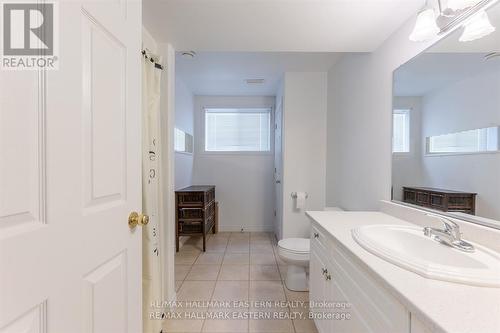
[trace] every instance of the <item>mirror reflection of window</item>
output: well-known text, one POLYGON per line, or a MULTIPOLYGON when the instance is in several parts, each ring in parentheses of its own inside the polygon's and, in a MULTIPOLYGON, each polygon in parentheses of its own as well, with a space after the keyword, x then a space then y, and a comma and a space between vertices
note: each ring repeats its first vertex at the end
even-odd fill
POLYGON ((394 110, 393 115, 393 153, 410 153, 410 109, 403 110, 394 110))
POLYGON ((193 151, 193 136, 175 127, 174 132, 174 148, 175 152, 192 153, 193 151))
POLYGON ((471 130, 448 134, 435 136, 427 137, 427 154, 453 154, 474 153, 493 152, 499 150, 499 140, 498 131, 499 127, 489 127, 491 128, 486 128, 471 130))

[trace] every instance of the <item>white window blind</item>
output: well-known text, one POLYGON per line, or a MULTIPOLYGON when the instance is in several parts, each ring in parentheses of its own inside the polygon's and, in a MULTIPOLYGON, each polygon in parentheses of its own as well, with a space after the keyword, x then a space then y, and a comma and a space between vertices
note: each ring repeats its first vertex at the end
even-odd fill
POLYGON ((394 110, 393 115, 393 153, 406 153, 410 152, 410 110, 394 110))
POLYGON ((205 151, 214 152, 243 152, 247 151, 265 152, 270 151, 270 140, 271 110, 267 108, 205 108, 205 151))
POLYGON ((444 154, 467 153, 475 153, 495 151, 499 151, 499 127, 490 127, 459 132, 436 136, 431 136, 427 138, 427 154, 444 154))

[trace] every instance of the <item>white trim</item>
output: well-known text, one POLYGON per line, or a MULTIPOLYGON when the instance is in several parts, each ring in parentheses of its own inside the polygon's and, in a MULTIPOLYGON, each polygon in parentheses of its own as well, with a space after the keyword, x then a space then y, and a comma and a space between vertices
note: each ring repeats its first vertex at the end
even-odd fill
POLYGON ((467 152, 447 153, 426 153, 425 152, 424 157, 434 157, 453 156, 473 155, 493 154, 497 154, 500 153, 500 151, 496 150, 498 151, 491 151, 471 152, 467 152))
POLYGON ((268 155, 272 155, 275 153, 272 151, 207 151, 203 150, 197 154, 204 156, 202 155, 208 155, 213 156, 220 155, 224 156, 225 155, 241 155, 254 156, 258 156, 262 155, 264 156, 268 155))
POLYGON ((179 151, 175 151, 175 154, 190 155, 192 156, 193 154, 193 152, 179 151))
POLYGON ((273 232, 274 229, 272 224, 268 225, 262 226, 223 226, 219 225, 219 232, 241 232, 241 228, 243 228, 243 232, 273 232))
POLYGON ((415 155, 411 152, 393 152, 393 157, 398 158, 412 157, 415 155))

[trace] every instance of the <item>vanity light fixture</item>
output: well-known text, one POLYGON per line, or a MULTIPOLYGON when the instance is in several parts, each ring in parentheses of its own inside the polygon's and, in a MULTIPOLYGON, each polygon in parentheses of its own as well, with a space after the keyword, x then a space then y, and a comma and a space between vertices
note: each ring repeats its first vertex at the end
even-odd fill
POLYGON ((421 42, 429 40, 437 36, 440 31, 437 25, 436 20, 436 14, 434 9, 430 7, 426 7, 418 14, 416 23, 413 31, 409 37, 410 40, 416 42, 421 42))
POLYGON ((490 23, 489 18, 487 14, 484 10, 482 10, 472 16, 471 19, 464 24, 464 30, 459 40, 461 42, 467 42, 482 38, 490 34, 497 29, 490 23))
POLYGON ((429 6, 429 1, 426 0, 424 8, 418 13, 416 23, 414 29, 409 37, 410 41, 420 42, 429 41, 438 36, 438 34, 447 31, 463 21, 464 32, 459 40, 462 42, 466 42, 478 39, 488 35, 495 31, 495 27, 490 22, 486 11, 482 8, 494 0, 450 0, 446 1, 446 8, 442 4, 442 0, 437 0, 438 9, 436 10, 435 6, 429 6))

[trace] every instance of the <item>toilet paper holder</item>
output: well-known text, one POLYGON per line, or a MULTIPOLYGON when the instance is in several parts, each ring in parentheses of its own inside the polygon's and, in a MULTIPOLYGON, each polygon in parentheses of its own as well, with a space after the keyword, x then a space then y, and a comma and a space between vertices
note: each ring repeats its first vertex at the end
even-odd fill
MULTIPOLYGON (((294 199, 298 198, 297 197, 297 192, 292 192, 291 194, 291 198, 294 199)), ((308 194, 306 191, 305 193, 305 197, 306 199, 308 198, 308 194)))

